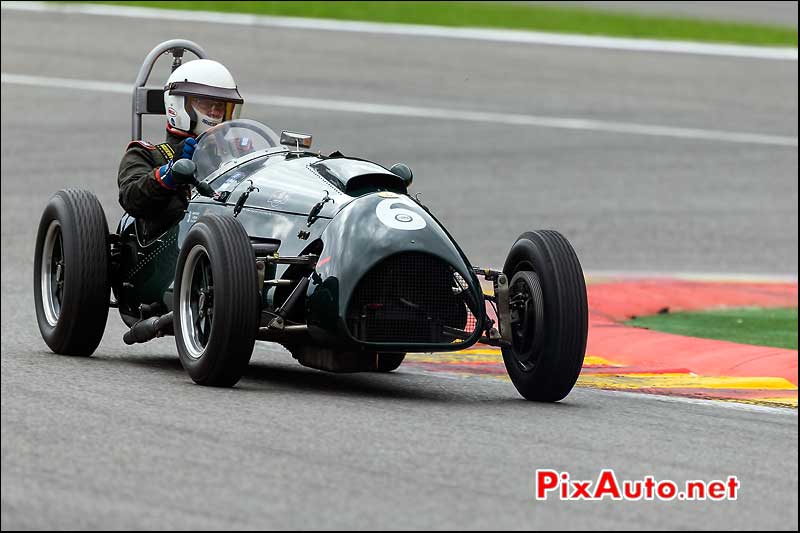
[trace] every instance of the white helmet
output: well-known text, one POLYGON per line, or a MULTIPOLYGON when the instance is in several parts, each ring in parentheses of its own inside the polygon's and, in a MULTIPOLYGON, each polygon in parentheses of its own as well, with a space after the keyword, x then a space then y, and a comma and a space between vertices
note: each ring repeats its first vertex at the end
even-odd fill
POLYGON ((199 59, 182 64, 168 78, 164 91, 164 99, 167 118, 167 130, 176 129, 190 134, 198 135, 222 122, 239 117, 243 100, 237 89, 234 79, 226 67, 214 60, 199 59), (209 107, 219 107, 211 113, 209 107))

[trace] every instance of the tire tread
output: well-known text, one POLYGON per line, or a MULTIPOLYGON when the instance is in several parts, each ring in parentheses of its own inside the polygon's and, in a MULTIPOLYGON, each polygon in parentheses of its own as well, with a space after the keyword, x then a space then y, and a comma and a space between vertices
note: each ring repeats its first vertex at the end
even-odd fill
POLYGON ((103 208, 92 192, 84 190, 72 188, 58 191, 49 201, 40 221, 34 265, 34 289, 36 296, 37 317, 42 335, 49 347, 56 353, 67 355, 92 355, 102 339, 107 320, 110 289, 108 238, 108 226, 103 208), (40 291, 41 255, 45 235, 50 223, 56 219, 60 222, 65 263, 64 296, 58 322, 55 327, 50 326, 44 317, 40 291))
POLYGON ((239 222, 231 216, 212 214, 201 217, 189 233, 182 249, 176 272, 176 294, 178 294, 182 272, 188 250, 196 241, 205 245, 210 257, 214 282, 214 306, 215 316, 212 327, 211 337, 201 359, 208 357, 207 363, 201 364, 188 358, 179 337, 180 315, 175 313, 174 322, 178 347, 182 363, 194 381, 203 385, 230 387, 237 383, 246 369, 253 351, 258 325, 259 304, 256 280, 255 257, 248 235, 239 222))
POLYGON ((513 359, 513 355, 504 349, 504 360, 511 379, 518 390, 526 399, 540 401, 557 401, 563 399, 573 388, 583 364, 588 330, 588 310, 585 283, 580 263, 574 250, 567 240, 558 232, 550 229, 523 233, 517 240, 504 269, 507 275, 513 275, 514 265, 509 264, 520 241, 527 241, 538 250, 544 264, 537 264, 545 298, 545 321, 548 337, 545 341, 544 351, 536 367, 529 373, 522 371, 513 359), (550 314, 556 310, 556 317, 550 314))

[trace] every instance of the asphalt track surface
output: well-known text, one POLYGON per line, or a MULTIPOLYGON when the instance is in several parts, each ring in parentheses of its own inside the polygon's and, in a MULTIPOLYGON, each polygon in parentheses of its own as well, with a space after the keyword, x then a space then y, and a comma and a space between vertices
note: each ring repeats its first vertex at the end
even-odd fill
MULTIPOLYGON (((41 210, 52 192, 71 185, 95 190, 113 227, 121 211, 116 201, 116 166, 128 138, 130 102, 126 96, 2 84, 2 528, 573 528, 797 528, 797 412, 729 407, 578 389, 558 405, 524 403, 510 384, 479 380, 455 380, 401 369, 392 375, 332 375, 300 367, 281 349, 259 344, 245 379, 231 391, 194 386, 179 365, 171 338, 128 348, 120 341, 124 328, 112 311, 103 343, 92 359, 59 357, 49 353, 36 328, 31 285, 34 238, 41 210), (742 486, 738 502, 535 502, 531 484, 537 467, 568 471, 573 479, 594 479, 602 468, 614 468, 620 479, 714 480, 737 474, 742 486)), ((253 106, 245 114, 280 128, 312 132, 322 151, 337 149, 386 163, 405 161, 416 171, 415 189, 448 226, 476 263, 499 264, 516 236, 524 230, 547 226, 561 230, 574 244, 587 270, 679 270, 797 274, 797 148, 651 137, 253 106)), ((232 69, 243 92, 571 117, 797 136, 797 62, 667 55, 289 30, 235 28, 206 24, 176 28, 176 24, 90 16, 18 13, 2 10, 2 72, 130 83, 147 51, 158 42, 178 36, 195 40, 232 69)))

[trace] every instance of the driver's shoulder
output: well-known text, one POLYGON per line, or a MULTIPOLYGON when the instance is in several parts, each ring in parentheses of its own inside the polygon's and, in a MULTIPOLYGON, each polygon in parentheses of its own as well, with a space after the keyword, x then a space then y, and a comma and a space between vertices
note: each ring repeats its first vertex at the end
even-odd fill
POLYGON ((133 140, 127 145, 126 150, 129 150, 133 148, 138 148, 143 149, 147 151, 152 151, 157 149, 156 145, 153 144, 147 141, 139 140, 133 140))

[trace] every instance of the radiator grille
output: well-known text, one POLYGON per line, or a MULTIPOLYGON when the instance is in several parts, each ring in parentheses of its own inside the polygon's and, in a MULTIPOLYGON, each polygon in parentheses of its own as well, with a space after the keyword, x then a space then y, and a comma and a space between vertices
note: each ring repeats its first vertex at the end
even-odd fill
POLYGON ((445 344, 466 340, 475 330, 477 321, 474 313, 478 307, 469 291, 467 282, 452 266, 433 256, 422 253, 405 253, 392 256, 376 266, 361 279, 350 301, 346 319, 350 333, 359 341, 376 343, 445 344))

